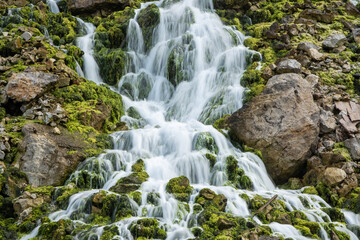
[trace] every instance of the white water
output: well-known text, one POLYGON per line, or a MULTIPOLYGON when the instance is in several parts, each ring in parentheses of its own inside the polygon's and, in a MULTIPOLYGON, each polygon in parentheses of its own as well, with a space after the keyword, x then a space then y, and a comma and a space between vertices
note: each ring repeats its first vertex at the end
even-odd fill
POLYGON ((46 0, 46 2, 49 7, 51 12, 56 14, 60 12, 58 7, 57 2, 56 0, 46 0))
MULTIPOLYGON (((115 145, 114 150, 110 150, 96 158, 90 158, 79 166, 79 171, 100 172, 99 189, 109 190, 121 178, 131 174, 131 166, 140 158, 144 160, 149 179, 141 185, 142 200, 140 205, 131 200, 136 216, 113 223, 119 228, 120 234, 117 239, 133 239, 128 229, 131 222, 142 217, 156 217, 160 222, 160 226, 167 226, 167 239, 181 239, 194 238, 189 228, 197 226, 196 215, 192 212, 195 198, 200 190, 206 187, 219 194, 223 194, 228 198, 226 211, 236 216, 249 217, 250 213, 246 201, 239 196, 244 192, 251 198, 258 194, 269 199, 277 193, 279 199, 285 202, 286 207, 289 211, 300 210, 312 221, 321 223, 330 222, 330 218, 321 208, 330 206, 318 196, 303 194, 298 190, 289 191, 276 189, 268 175, 262 162, 256 155, 239 151, 219 132, 210 125, 204 124, 242 107, 242 100, 245 89, 240 85, 240 80, 246 66, 246 57, 253 53, 242 45, 244 37, 241 33, 223 25, 217 15, 213 13, 211 0, 184 0, 165 8, 160 8, 161 17, 159 26, 154 30, 152 47, 149 52, 145 52, 144 41, 141 30, 136 20, 140 10, 136 10, 136 17, 130 21, 127 39, 130 59, 126 68, 127 73, 120 81, 118 88, 123 97, 127 109, 131 107, 135 108, 141 116, 140 120, 126 116, 122 119, 132 126, 138 126, 142 128, 112 134, 115 145), (226 159, 231 154, 238 160, 238 164, 250 178, 254 185, 254 191, 236 189, 229 185, 225 171, 226 159), (186 210, 183 203, 178 201, 164 189, 169 180, 180 175, 186 175, 194 188, 189 201, 190 211, 186 210), (167 68, 168 59, 174 49, 180 49, 181 63, 178 69, 187 77, 175 87, 169 82, 167 68), (207 133, 212 136, 218 149, 215 166, 211 168, 209 162, 204 155, 211 151, 207 149, 195 149, 195 142, 200 133, 207 133), (159 194, 158 204, 152 204, 147 201, 147 196, 154 193, 159 194), (128 82, 134 87, 127 92, 125 87, 128 82)), ((97 65, 93 57, 93 36, 95 29, 93 25, 82 22, 87 30, 87 35, 78 39, 78 46, 85 52, 84 61, 85 77, 97 83, 101 82, 97 65)), ((74 194, 71 198, 67 209, 53 213, 49 216, 51 220, 70 219, 73 213, 85 212, 84 219, 89 214, 84 208, 86 202, 100 190, 95 189, 74 194)), ((308 239, 292 226, 278 223, 272 223, 268 226, 278 235, 295 239, 308 239)), ((88 239, 90 233, 99 239, 105 228, 96 226, 87 232, 77 233, 77 239, 88 239)), ((350 224, 358 224, 359 215, 346 213, 346 221, 350 224)), ((326 240, 330 238, 321 226, 320 237, 326 240)), ((337 229, 351 234, 343 225, 339 224, 337 229)), ((74 172, 68 182, 76 178, 79 172, 74 172)), ((161 7, 162 1, 153 2, 161 7)), ((350 239, 357 240, 356 236, 352 234, 350 239)), ((256 223, 263 224, 256 216, 256 223)), ((151 3, 142 4, 142 9, 151 3)))
MULTIPOLYGON (((83 66, 83 71, 85 78, 95 82, 95 83, 100 84, 102 81, 99 71, 99 68, 93 55, 94 53, 93 49, 94 45, 94 33, 96 29, 96 28, 92 23, 84 22, 81 18, 77 18, 78 21, 86 31, 86 35, 77 38, 77 47, 79 47, 84 53, 83 57, 84 61, 83 66)), ((79 75, 81 75, 81 71, 78 71, 79 75)))

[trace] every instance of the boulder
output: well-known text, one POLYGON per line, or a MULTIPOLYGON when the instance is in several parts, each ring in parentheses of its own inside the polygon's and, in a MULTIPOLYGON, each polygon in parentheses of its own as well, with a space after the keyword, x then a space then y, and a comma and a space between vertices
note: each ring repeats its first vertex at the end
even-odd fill
POLYGON ((251 102, 245 104, 243 108, 234 113, 227 121, 231 130, 239 140, 249 146, 262 151, 264 162, 270 175, 277 184, 284 184, 289 178, 301 175, 307 159, 310 155, 318 140, 319 129, 318 125, 319 119, 319 110, 312 97, 310 84, 298 74, 281 74, 273 77, 269 80, 264 90, 260 95, 253 98, 251 102))
POLYGON ((277 73, 300 73, 301 71, 301 65, 297 60, 293 59, 288 59, 281 61, 277 66, 277 73))
POLYGON ((20 73, 16 73, 12 74, 5 88, 5 94, 6 100, 10 100, 17 103, 25 103, 30 101, 40 96, 45 93, 49 89, 54 87, 58 80, 58 76, 53 74, 41 72, 24 72, 20 73))
POLYGON ((70 133, 65 128, 61 128, 61 134, 55 134, 52 127, 34 123, 27 123, 22 129, 22 133, 24 134, 24 138, 20 146, 20 154, 18 164, 19 169, 27 175, 30 184, 35 187, 55 185, 60 185, 66 179, 67 175, 71 173, 84 158, 83 153, 86 149, 91 148, 90 144, 85 144, 80 137, 70 133), (68 154, 68 152, 76 152, 73 154, 68 154))
POLYGON ((306 9, 299 14, 299 18, 301 18, 313 20, 325 23, 332 23, 334 19, 334 14, 329 12, 318 10, 310 9, 306 9))
POLYGON ((344 142, 345 147, 350 151, 351 157, 354 160, 360 160, 360 142, 358 138, 354 137, 346 140, 344 142))
POLYGON ((312 43, 308 42, 304 41, 306 42, 300 42, 298 45, 297 49, 300 50, 307 52, 308 50, 314 48, 312 49, 320 50, 320 47, 312 43))
MULTIPOLYGON (((76 15, 80 14, 91 14, 99 12, 99 11, 106 12, 116 11, 121 10, 126 8, 124 7, 130 6, 130 0, 69 0, 68 3, 68 7, 71 12, 76 15)), ((101 15, 105 15, 103 14, 100 12, 101 15)))
POLYGON ((332 186, 337 184, 341 182, 345 179, 347 175, 345 171, 339 168, 333 167, 329 167, 325 169, 325 170, 322 177, 325 185, 332 186))
POLYGON ((184 176, 179 176, 181 177, 178 177, 170 179, 166 186, 166 191, 173 194, 175 197, 177 199, 181 201, 188 201, 192 190, 192 188, 190 185, 189 180, 188 178, 184 176))
POLYGON ((338 48, 344 45, 344 44, 347 40, 345 35, 343 34, 332 34, 327 39, 326 38, 322 44, 323 48, 327 50, 332 50, 336 48, 338 48))

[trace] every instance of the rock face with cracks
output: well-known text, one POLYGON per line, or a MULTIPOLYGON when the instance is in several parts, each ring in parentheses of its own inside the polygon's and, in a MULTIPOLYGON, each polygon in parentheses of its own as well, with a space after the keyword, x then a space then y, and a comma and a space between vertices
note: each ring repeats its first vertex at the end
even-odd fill
POLYGON ((248 146, 261 150, 263 154, 263 160, 270 175, 276 183, 284 183, 291 177, 300 175, 308 157, 309 157, 318 138, 319 130, 318 124, 319 120, 319 110, 312 98, 310 84, 299 75, 290 73, 286 74, 276 75, 269 80, 263 92, 258 96, 254 98, 241 109, 236 112, 228 119, 228 123, 232 131, 240 141, 244 142, 248 146))

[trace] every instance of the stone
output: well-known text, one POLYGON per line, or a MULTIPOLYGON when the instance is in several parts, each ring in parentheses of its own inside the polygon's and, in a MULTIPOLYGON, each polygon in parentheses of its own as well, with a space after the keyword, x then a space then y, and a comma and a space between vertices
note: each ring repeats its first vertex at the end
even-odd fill
POLYGON ((320 133, 328 133, 333 132, 336 128, 337 127, 336 120, 332 112, 328 111, 321 110, 320 113, 320 133))
POLYGON ((52 127, 35 123, 27 123, 22 129, 22 131, 24 138, 20 145, 19 149, 20 151, 18 165, 20 170, 26 174, 29 180, 29 184, 35 187, 58 185, 62 184, 66 176, 73 171, 84 158, 83 153, 86 149, 93 148, 92 145, 84 143, 80 137, 70 133, 64 128, 61 129, 62 135, 54 135, 52 127), (68 154, 71 150, 75 154, 68 154))
POLYGON ((345 5, 345 10, 348 14, 358 17, 360 16, 360 12, 357 8, 351 1, 347 1, 345 5))
POLYGON ((358 122, 352 122, 347 115, 343 115, 342 117, 343 118, 339 120, 339 122, 344 128, 347 132, 351 134, 353 133, 357 133, 358 131, 357 126, 356 126, 358 122))
POLYGON ((301 18, 313 20, 325 23, 332 23, 334 19, 334 14, 325 11, 309 9, 306 9, 299 14, 299 19, 301 18))
POLYGON ((5 154, 1 149, 0 152, 0 159, 1 161, 4 160, 5 156, 5 154))
POLYGON ((351 157, 354 160, 360 160, 360 142, 358 138, 351 138, 344 141, 344 143, 345 147, 349 150, 351 157))
POLYGON ((270 175, 277 184, 282 184, 292 177, 296 177, 300 175, 303 167, 305 167, 307 158, 310 156, 317 143, 319 131, 319 109, 313 100, 311 86, 300 74, 286 74, 276 75, 269 80, 263 92, 259 95, 253 98, 251 102, 245 104, 243 108, 234 113, 227 121, 231 130, 241 142, 262 152, 264 162, 270 175))
POLYGON ((216 9, 224 9, 241 10, 245 5, 246 7, 249 3, 249 0, 234 0, 230 1, 226 0, 214 0, 213 2, 215 10, 216 9))
POLYGON ((329 167, 325 169, 325 170, 322 177, 325 184, 329 186, 333 186, 343 181, 347 176, 346 172, 343 170, 339 168, 333 167, 329 167))
POLYGON ((21 36, 23 39, 27 41, 31 39, 32 35, 30 32, 24 32, 21 36))
POLYGON ((322 47, 327 50, 332 50, 336 48, 342 47, 346 42, 347 40, 345 35, 343 34, 331 34, 327 39, 326 38, 322 44, 322 47))
POLYGON ((114 11, 122 10, 129 6, 131 1, 129 0, 69 0, 68 3, 68 7, 71 12, 75 15, 90 14, 100 13, 101 15, 105 15, 101 13, 104 13, 114 11))
POLYGON ((217 222, 216 224, 219 230, 229 229, 230 228, 236 225, 235 224, 233 221, 232 221, 225 218, 220 217, 217 222))
POLYGON ((359 43, 360 43, 360 28, 356 28, 352 30, 353 37, 356 42, 359 43))
POLYGON ((11 100, 14 102, 21 103, 28 102, 43 94, 51 88, 55 87, 55 85, 58 80, 58 76, 53 74, 41 72, 24 72, 20 73, 16 73, 12 74, 5 88, 5 92, 7 100, 11 100))
POLYGON ((56 127, 53 129, 53 133, 59 135, 61 134, 61 132, 58 127, 56 127))
POLYGON ((319 77, 317 75, 311 74, 307 76, 306 79, 308 81, 312 88, 314 88, 318 85, 319 81, 319 77))
POLYGON ((277 73, 300 73, 301 71, 301 65, 297 60, 293 59, 288 59, 281 61, 277 66, 277 73))
POLYGON ((320 47, 312 43, 304 41, 305 42, 300 42, 298 45, 297 49, 300 50, 307 52, 308 50, 314 48, 312 49, 320 50, 320 47))
POLYGON ((317 50, 313 48, 310 48, 307 52, 310 57, 314 60, 318 61, 322 60, 324 55, 317 50))

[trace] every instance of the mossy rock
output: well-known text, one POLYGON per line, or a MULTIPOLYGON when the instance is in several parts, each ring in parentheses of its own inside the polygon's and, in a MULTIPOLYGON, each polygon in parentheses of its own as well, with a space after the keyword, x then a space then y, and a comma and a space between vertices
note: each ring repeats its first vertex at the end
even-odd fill
POLYGON ((181 177, 178 177, 170 179, 166 186, 166 191, 173 194, 175 198, 181 201, 188 201, 192 190, 193 189, 190 185, 189 180, 188 178, 184 176, 179 176, 181 177))
POLYGON ((102 48, 101 50, 97 52, 95 56, 100 68, 100 74, 104 82, 108 84, 113 86, 117 85, 124 73, 124 70, 126 58, 125 53, 120 49, 112 49, 102 48))
POLYGON ((141 184, 147 180, 149 176, 146 172, 135 172, 126 177, 124 177, 119 180, 118 181, 115 186, 111 187, 110 190, 119 193, 129 193, 136 190, 140 188, 141 184))
POLYGON ((57 239, 70 240, 74 238, 71 235, 72 231, 74 230, 74 226, 71 220, 60 220, 57 222, 50 222, 42 224, 40 228, 39 229, 38 236, 42 239, 48 240, 57 239))
POLYGON ((332 221, 341 222, 345 222, 345 217, 343 213, 342 214, 341 209, 337 208, 324 208, 321 210, 328 214, 332 221))
POLYGON ((238 161, 233 155, 229 155, 226 159, 226 171, 229 181, 234 184, 237 188, 243 189, 247 189, 252 190, 253 188, 253 184, 249 177, 245 175, 245 174, 244 170, 240 169, 238 166, 238 161))
POLYGON ((217 154, 219 150, 217 145, 216 144, 215 140, 209 132, 200 132, 202 133, 197 133, 193 141, 193 149, 199 151, 203 149, 207 149, 210 153, 217 154))
POLYGON ((145 46, 146 50, 150 50, 152 43, 152 38, 155 27, 159 24, 160 20, 160 11, 158 7, 154 4, 150 4, 150 5, 146 7, 147 8, 141 10, 137 18, 137 21, 139 25, 142 30, 143 36, 145 42, 145 46))
POLYGON ((132 171, 135 172, 144 172, 145 170, 145 164, 143 160, 142 159, 138 159, 135 164, 132 165, 132 171))
POLYGON ((165 230, 159 227, 159 221, 153 218, 144 218, 133 222, 129 227, 129 229, 132 235, 135 239, 166 239, 167 235, 165 230))
POLYGON ((205 188, 201 190, 195 200, 196 203, 200 204, 203 208, 207 208, 212 207, 216 209, 218 210, 216 211, 225 211, 225 209, 227 205, 227 198, 222 194, 217 194, 211 190, 207 188, 205 188))

